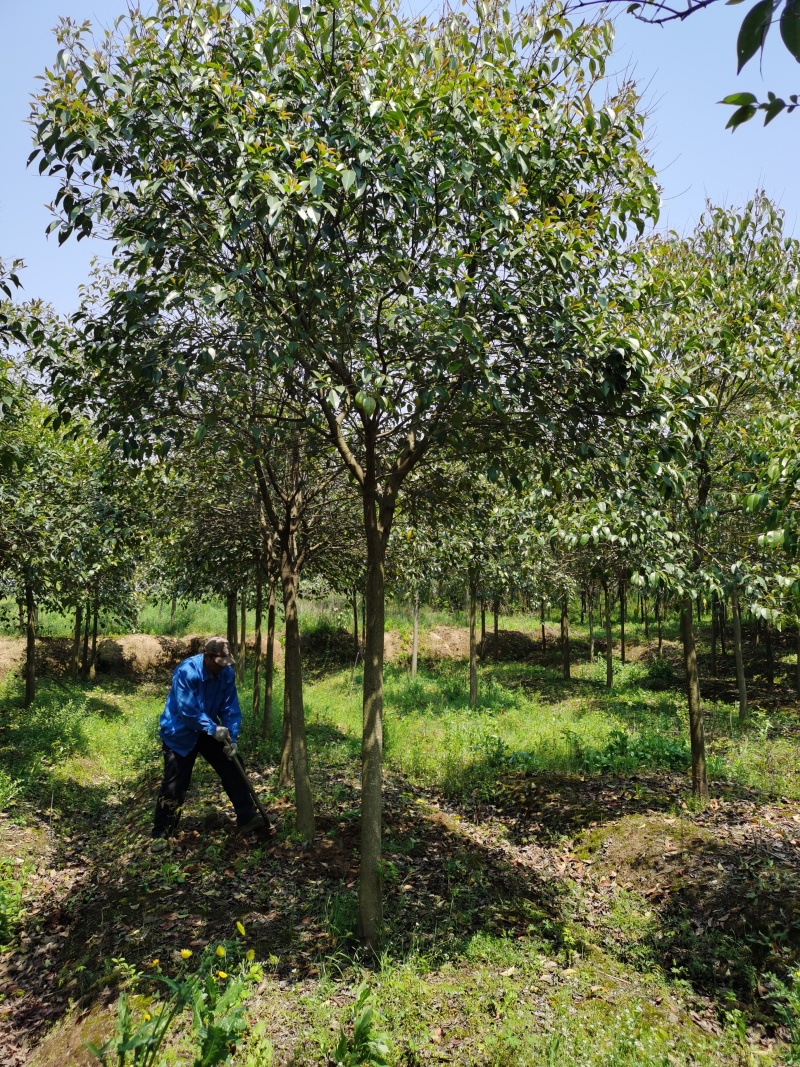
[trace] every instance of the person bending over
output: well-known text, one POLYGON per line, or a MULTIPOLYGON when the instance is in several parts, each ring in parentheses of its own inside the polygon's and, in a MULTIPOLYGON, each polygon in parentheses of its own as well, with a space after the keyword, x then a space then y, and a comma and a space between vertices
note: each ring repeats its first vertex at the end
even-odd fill
POLYGON ((241 724, 241 715, 228 641, 222 637, 212 637, 206 643, 203 653, 186 658, 174 671, 171 686, 160 721, 160 734, 164 759, 164 774, 155 809, 152 838, 166 839, 175 833, 198 753, 213 767, 234 807, 239 831, 246 832, 264 828, 264 821, 254 806, 248 789, 233 761, 241 724))

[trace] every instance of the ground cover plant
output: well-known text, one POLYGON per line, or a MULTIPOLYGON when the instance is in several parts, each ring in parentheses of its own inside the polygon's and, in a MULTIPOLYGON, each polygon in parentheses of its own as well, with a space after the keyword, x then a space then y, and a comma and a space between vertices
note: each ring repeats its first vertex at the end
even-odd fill
POLYGON ((741 725, 726 705, 715 705, 708 717, 712 802, 696 805, 687 789, 684 705, 678 689, 651 688, 642 662, 627 664, 607 691, 603 672, 580 656, 569 684, 562 679, 557 645, 521 661, 483 663, 479 705, 471 708, 465 660, 433 659, 412 678, 405 659, 387 671, 386 891, 388 923, 379 958, 362 953, 357 939, 359 668, 319 667, 306 684, 312 781, 318 801, 318 834, 311 846, 294 835, 291 793, 276 786, 279 732, 264 740, 251 719, 244 744, 254 781, 283 822, 276 841, 248 844, 231 830, 212 775, 201 766, 180 834, 165 852, 150 853, 147 836, 158 769, 154 731, 167 673, 136 682, 108 676, 86 683, 47 677, 29 713, 17 708, 18 680, 6 678, 0 770, 14 787, 2 822, 5 998, 0 1008, 8 1062, 93 1062, 87 1042, 113 1056, 125 1044, 178 1062, 285 1063, 488 1063, 621 1064, 790 1062, 796 1016, 792 990, 800 943, 796 839, 800 832, 800 790, 793 749, 779 742, 796 724, 791 704, 741 725), (203 1015, 191 1010, 192 990, 220 1016, 218 1059, 203 1059, 203 1015))

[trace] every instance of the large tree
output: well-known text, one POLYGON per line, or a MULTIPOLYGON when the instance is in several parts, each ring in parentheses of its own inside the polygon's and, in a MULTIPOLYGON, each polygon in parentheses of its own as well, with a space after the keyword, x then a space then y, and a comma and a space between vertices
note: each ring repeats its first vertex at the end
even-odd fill
MULTIPOLYGON (((402 18, 394 6, 356 0, 340 5, 162 0, 151 17, 135 12, 98 42, 68 23, 60 29, 62 49, 33 110, 40 168, 56 176, 59 241, 97 231, 112 236, 122 279, 86 328, 90 387, 102 393, 119 363, 134 364, 139 407, 154 388, 170 387, 175 405, 202 378, 214 377, 221 392, 234 388, 230 367, 256 366, 265 377, 291 378, 309 413, 305 430, 339 452, 361 500, 367 552, 367 614, 363 706, 360 926, 364 940, 375 946, 383 919, 380 872, 383 684, 384 558, 398 496, 407 476, 427 453, 482 419, 489 430, 525 420, 530 437, 539 425, 556 423, 567 436, 586 438, 619 407, 635 405, 643 358, 617 334, 623 240, 657 213, 658 195, 642 149, 642 120, 629 85, 603 102, 603 74, 612 39, 608 25, 573 28, 553 6, 517 17, 498 5, 445 16, 438 24, 402 18), (230 323, 224 348, 207 343, 188 361, 150 343, 155 319, 166 323, 162 338, 188 333, 198 306, 230 323)), ((104 409, 110 431, 135 441, 138 421, 129 403, 104 409)), ((54 387, 75 402, 73 371, 60 378, 56 367, 54 387)))

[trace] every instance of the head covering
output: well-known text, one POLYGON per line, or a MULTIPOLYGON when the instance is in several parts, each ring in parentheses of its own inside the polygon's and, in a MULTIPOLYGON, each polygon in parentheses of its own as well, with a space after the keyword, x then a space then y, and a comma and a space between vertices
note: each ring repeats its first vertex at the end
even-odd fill
POLYGON ((226 666, 233 665, 235 661, 231 654, 228 641, 225 637, 220 636, 216 636, 208 639, 204 647, 204 653, 212 657, 218 664, 226 666))

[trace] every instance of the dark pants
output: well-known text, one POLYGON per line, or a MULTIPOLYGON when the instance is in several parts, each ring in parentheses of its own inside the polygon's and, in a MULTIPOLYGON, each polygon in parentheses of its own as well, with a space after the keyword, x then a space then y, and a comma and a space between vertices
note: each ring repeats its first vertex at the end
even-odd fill
POLYGON ((194 763, 199 753, 211 765, 219 777, 225 791, 233 804, 237 817, 237 822, 241 825, 253 818, 257 813, 248 790, 233 762, 224 755, 223 746, 209 735, 201 733, 194 749, 183 757, 162 743, 164 759, 164 775, 156 804, 153 831, 165 830, 169 833, 174 832, 178 825, 185 796, 190 784, 194 763))

